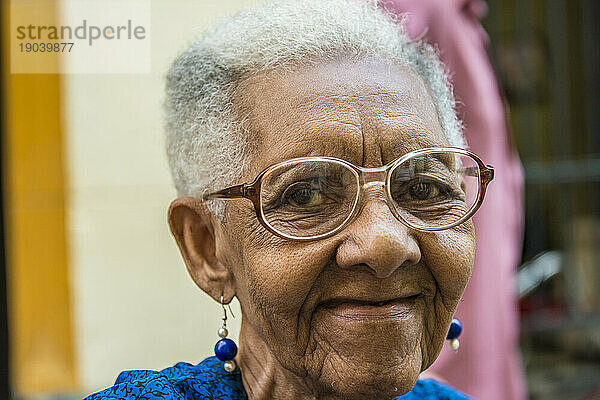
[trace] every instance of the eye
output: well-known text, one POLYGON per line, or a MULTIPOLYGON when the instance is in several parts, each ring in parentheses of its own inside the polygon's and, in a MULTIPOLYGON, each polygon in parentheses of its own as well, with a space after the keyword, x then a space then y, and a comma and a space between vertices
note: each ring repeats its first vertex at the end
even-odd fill
POLYGON ((426 200, 431 197, 435 197, 435 196, 439 195, 439 187, 430 181, 425 181, 421 180, 414 184, 409 187, 408 191, 411 197, 418 200, 426 200))
POLYGON ((289 186, 288 186, 282 195, 284 202, 292 205, 293 206, 308 207, 321 205, 323 201, 323 197, 320 191, 316 189, 308 182, 297 182, 289 186))

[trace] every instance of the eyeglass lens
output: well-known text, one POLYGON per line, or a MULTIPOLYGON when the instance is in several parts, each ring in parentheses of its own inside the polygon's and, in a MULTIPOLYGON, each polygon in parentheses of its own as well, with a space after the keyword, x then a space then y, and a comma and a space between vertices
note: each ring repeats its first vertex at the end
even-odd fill
MULTIPOLYGON (((323 235, 333 231, 345 223, 355 208, 361 183, 357 172, 344 163, 333 160, 298 160, 281 164, 268 171, 263 177, 260 193, 260 203, 263 220, 276 231, 286 236, 305 238, 323 235)), ((388 185, 391 204, 397 216, 416 228, 439 228, 453 223, 461 219, 474 207, 478 197, 479 183, 479 166, 471 157, 457 153, 441 152, 416 156, 394 165, 390 171, 388 185)))
POLYGON ((409 224, 418 228, 440 228, 455 223, 468 214, 477 202, 479 187, 479 168, 477 162, 469 156, 456 153, 441 152, 422 155, 411 158, 395 166, 390 175, 389 186, 391 198, 398 214, 409 224))
POLYGON ((300 161, 294 163, 286 164, 272 170, 263 177, 261 188, 261 205, 264 220, 275 230, 286 235, 296 237, 308 237, 317 236, 330 232, 343 224, 350 215, 356 202, 359 188, 358 176, 355 171, 344 164, 333 161, 300 161))

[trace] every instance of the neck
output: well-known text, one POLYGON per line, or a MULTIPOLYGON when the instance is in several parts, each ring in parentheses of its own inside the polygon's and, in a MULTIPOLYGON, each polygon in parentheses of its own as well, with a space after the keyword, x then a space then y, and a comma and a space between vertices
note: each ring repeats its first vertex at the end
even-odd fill
POLYGON ((239 351, 236 361, 242 373, 243 384, 250 400, 257 400, 270 399, 277 400, 282 399, 305 400, 333 400, 338 398, 327 396, 321 396, 312 389, 306 380, 296 375, 284 368, 273 354, 271 350, 253 328, 242 320, 239 340, 240 344, 239 351))

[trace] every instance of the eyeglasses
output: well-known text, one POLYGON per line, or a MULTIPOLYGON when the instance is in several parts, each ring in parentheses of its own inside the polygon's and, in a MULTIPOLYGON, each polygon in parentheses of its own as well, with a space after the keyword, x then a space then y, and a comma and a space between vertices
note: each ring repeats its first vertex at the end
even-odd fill
POLYGON ((272 165, 258 174, 254 181, 233 186, 204 195, 203 200, 245 198, 252 201, 259 221, 268 231, 282 238, 293 240, 314 240, 329 237, 344 229, 358 214, 367 191, 373 191, 379 194, 388 205, 393 215, 408 227, 422 231, 437 231, 452 228, 468 220, 482 204, 487 186, 494 178, 494 167, 485 164, 478 156, 467 150, 449 147, 435 147, 416 150, 403 155, 385 166, 376 168, 363 168, 333 157, 304 157, 291 159, 272 165))

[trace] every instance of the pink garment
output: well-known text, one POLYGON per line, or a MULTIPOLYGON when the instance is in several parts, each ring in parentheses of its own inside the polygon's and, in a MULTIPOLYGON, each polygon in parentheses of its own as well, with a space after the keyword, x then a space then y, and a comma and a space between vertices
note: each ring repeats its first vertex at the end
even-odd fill
POLYGON ((394 13, 408 13, 405 23, 409 35, 414 38, 422 38, 438 48, 442 59, 450 73, 461 119, 464 123, 467 142, 471 149, 487 163, 495 166, 495 178, 488 188, 484 203, 474 218, 477 237, 476 259, 472 277, 455 315, 462 321, 464 330, 460 338, 460 349, 456 353, 445 346, 439 358, 429 370, 445 379, 452 385, 474 397, 486 400, 521 400, 526 398, 526 388, 518 347, 518 312, 514 276, 521 252, 523 214, 522 205, 523 172, 518 156, 512 147, 507 130, 504 105, 486 49, 488 38, 478 20, 486 13, 486 4, 479 0, 384 0, 383 6, 394 13))

